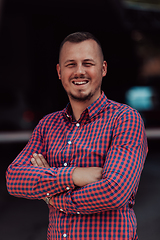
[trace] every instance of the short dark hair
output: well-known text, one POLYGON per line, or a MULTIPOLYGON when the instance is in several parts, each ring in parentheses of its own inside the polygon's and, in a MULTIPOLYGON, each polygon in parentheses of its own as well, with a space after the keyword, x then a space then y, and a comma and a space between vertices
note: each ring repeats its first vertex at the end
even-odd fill
POLYGON ((70 42, 75 43, 79 43, 86 40, 92 39, 97 42, 97 43, 100 48, 101 54, 102 52, 102 56, 104 59, 104 57, 101 44, 99 40, 92 34, 88 32, 77 32, 69 34, 66 38, 65 36, 65 39, 61 42, 60 46, 59 55, 60 57, 60 53, 63 46, 65 42, 69 41, 70 42))

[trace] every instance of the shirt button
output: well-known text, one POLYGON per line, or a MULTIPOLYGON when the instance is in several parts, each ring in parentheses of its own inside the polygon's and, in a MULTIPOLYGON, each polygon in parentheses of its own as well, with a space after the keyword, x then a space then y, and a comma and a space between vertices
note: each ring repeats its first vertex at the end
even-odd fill
POLYGON ((68 144, 71 144, 73 142, 69 141, 68 140, 68 144))
POLYGON ((69 190, 71 188, 67 187, 66 186, 66 190, 69 190))
POLYGON ((63 209, 60 209, 60 211, 63 211, 63 209))
POLYGON ((45 195, 49 196, 51 194, 48 193, 45 195))
POLYGON ((80 214, 80 212, 77 212, 77 214, 80 214))
POLYGON ((63 237, 65 237, 66 239, 67 236, 66 232, 65 234, 64 232, 63 237))
POLYGON ((76 123, 76 126, 79 127, 81 125, 78 123, 76 123))
POLYGON ((67 166, 67 163, 64 163, 64 166, 67 166))
POLYGON ((69 115, 67 114, 66 115, 69 119, 69 115))

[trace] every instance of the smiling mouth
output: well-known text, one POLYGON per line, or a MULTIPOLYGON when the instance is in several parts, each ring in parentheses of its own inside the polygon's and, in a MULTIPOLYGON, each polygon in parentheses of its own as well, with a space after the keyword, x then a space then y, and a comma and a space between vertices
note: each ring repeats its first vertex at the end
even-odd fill
POLYGON ((75 85, 84 85, 88 83, 90 81, 86 80, 82 80, 84 81, 73 81, 71 82, 75 85))

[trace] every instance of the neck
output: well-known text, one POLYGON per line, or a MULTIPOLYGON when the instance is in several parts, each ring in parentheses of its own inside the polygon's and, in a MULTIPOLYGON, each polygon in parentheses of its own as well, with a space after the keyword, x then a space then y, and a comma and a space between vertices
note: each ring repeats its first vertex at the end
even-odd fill
POLYGON ((77 101, 69 97, 70 103, 72 108, 73 116, 77 122, 79 120, 83 111, 88 107, 97 99, 98 99, 99 96, 96 96, 96 98, 84 101, 80 102, 82 101, 77 101))
POLYGON ((72 108, 73 116, 77 122, 79 120, 82 113, 90 104, 88 106, 88 104, 73 102, 75 101, 70 101, 71 106, 72 108))

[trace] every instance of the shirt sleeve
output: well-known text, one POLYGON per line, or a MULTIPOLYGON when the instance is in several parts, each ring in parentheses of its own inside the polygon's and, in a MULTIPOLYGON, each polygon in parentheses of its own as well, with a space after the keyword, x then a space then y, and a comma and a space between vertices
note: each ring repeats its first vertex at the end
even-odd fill
POLYGON ((55 195, 68 190, 75 188, 72 178, 72 173, 75 167, 61 167, 57 168, 53 167, 49 168, 38 167, 34 167, 31 163, 31 158, 34 153, 41 153, 46 159, 46 145, 44 144, 45 140, 44 134, 42 130, 42 123, 43 123, 42 119, 35 129, 27 145, 8 168, 6 174, 8 192, 12 195, 19 197, 23 197, 33 199, 41 199, 47 196, 55 195))
POLYGON ((136 110, 129 109, 129 110, 120 114, 117 119, 114 126, 112 139, 110 147, 108 151, 103 169, 103 177, 101 180, 91 184, 89 184, 81 188, 75 189, 65 193, 57 195, 51 199, 51 202, 55 208, 59 209, 63 209, 64 213, 77 214, 90 214, 104 211, 117 209, 122 207, 129 202, 129 199, 133 198, 136 193, 140 179, 140 177, 148 150, 147 145, 147 141, 144 128, 143 122, 140 116, 136 110))

